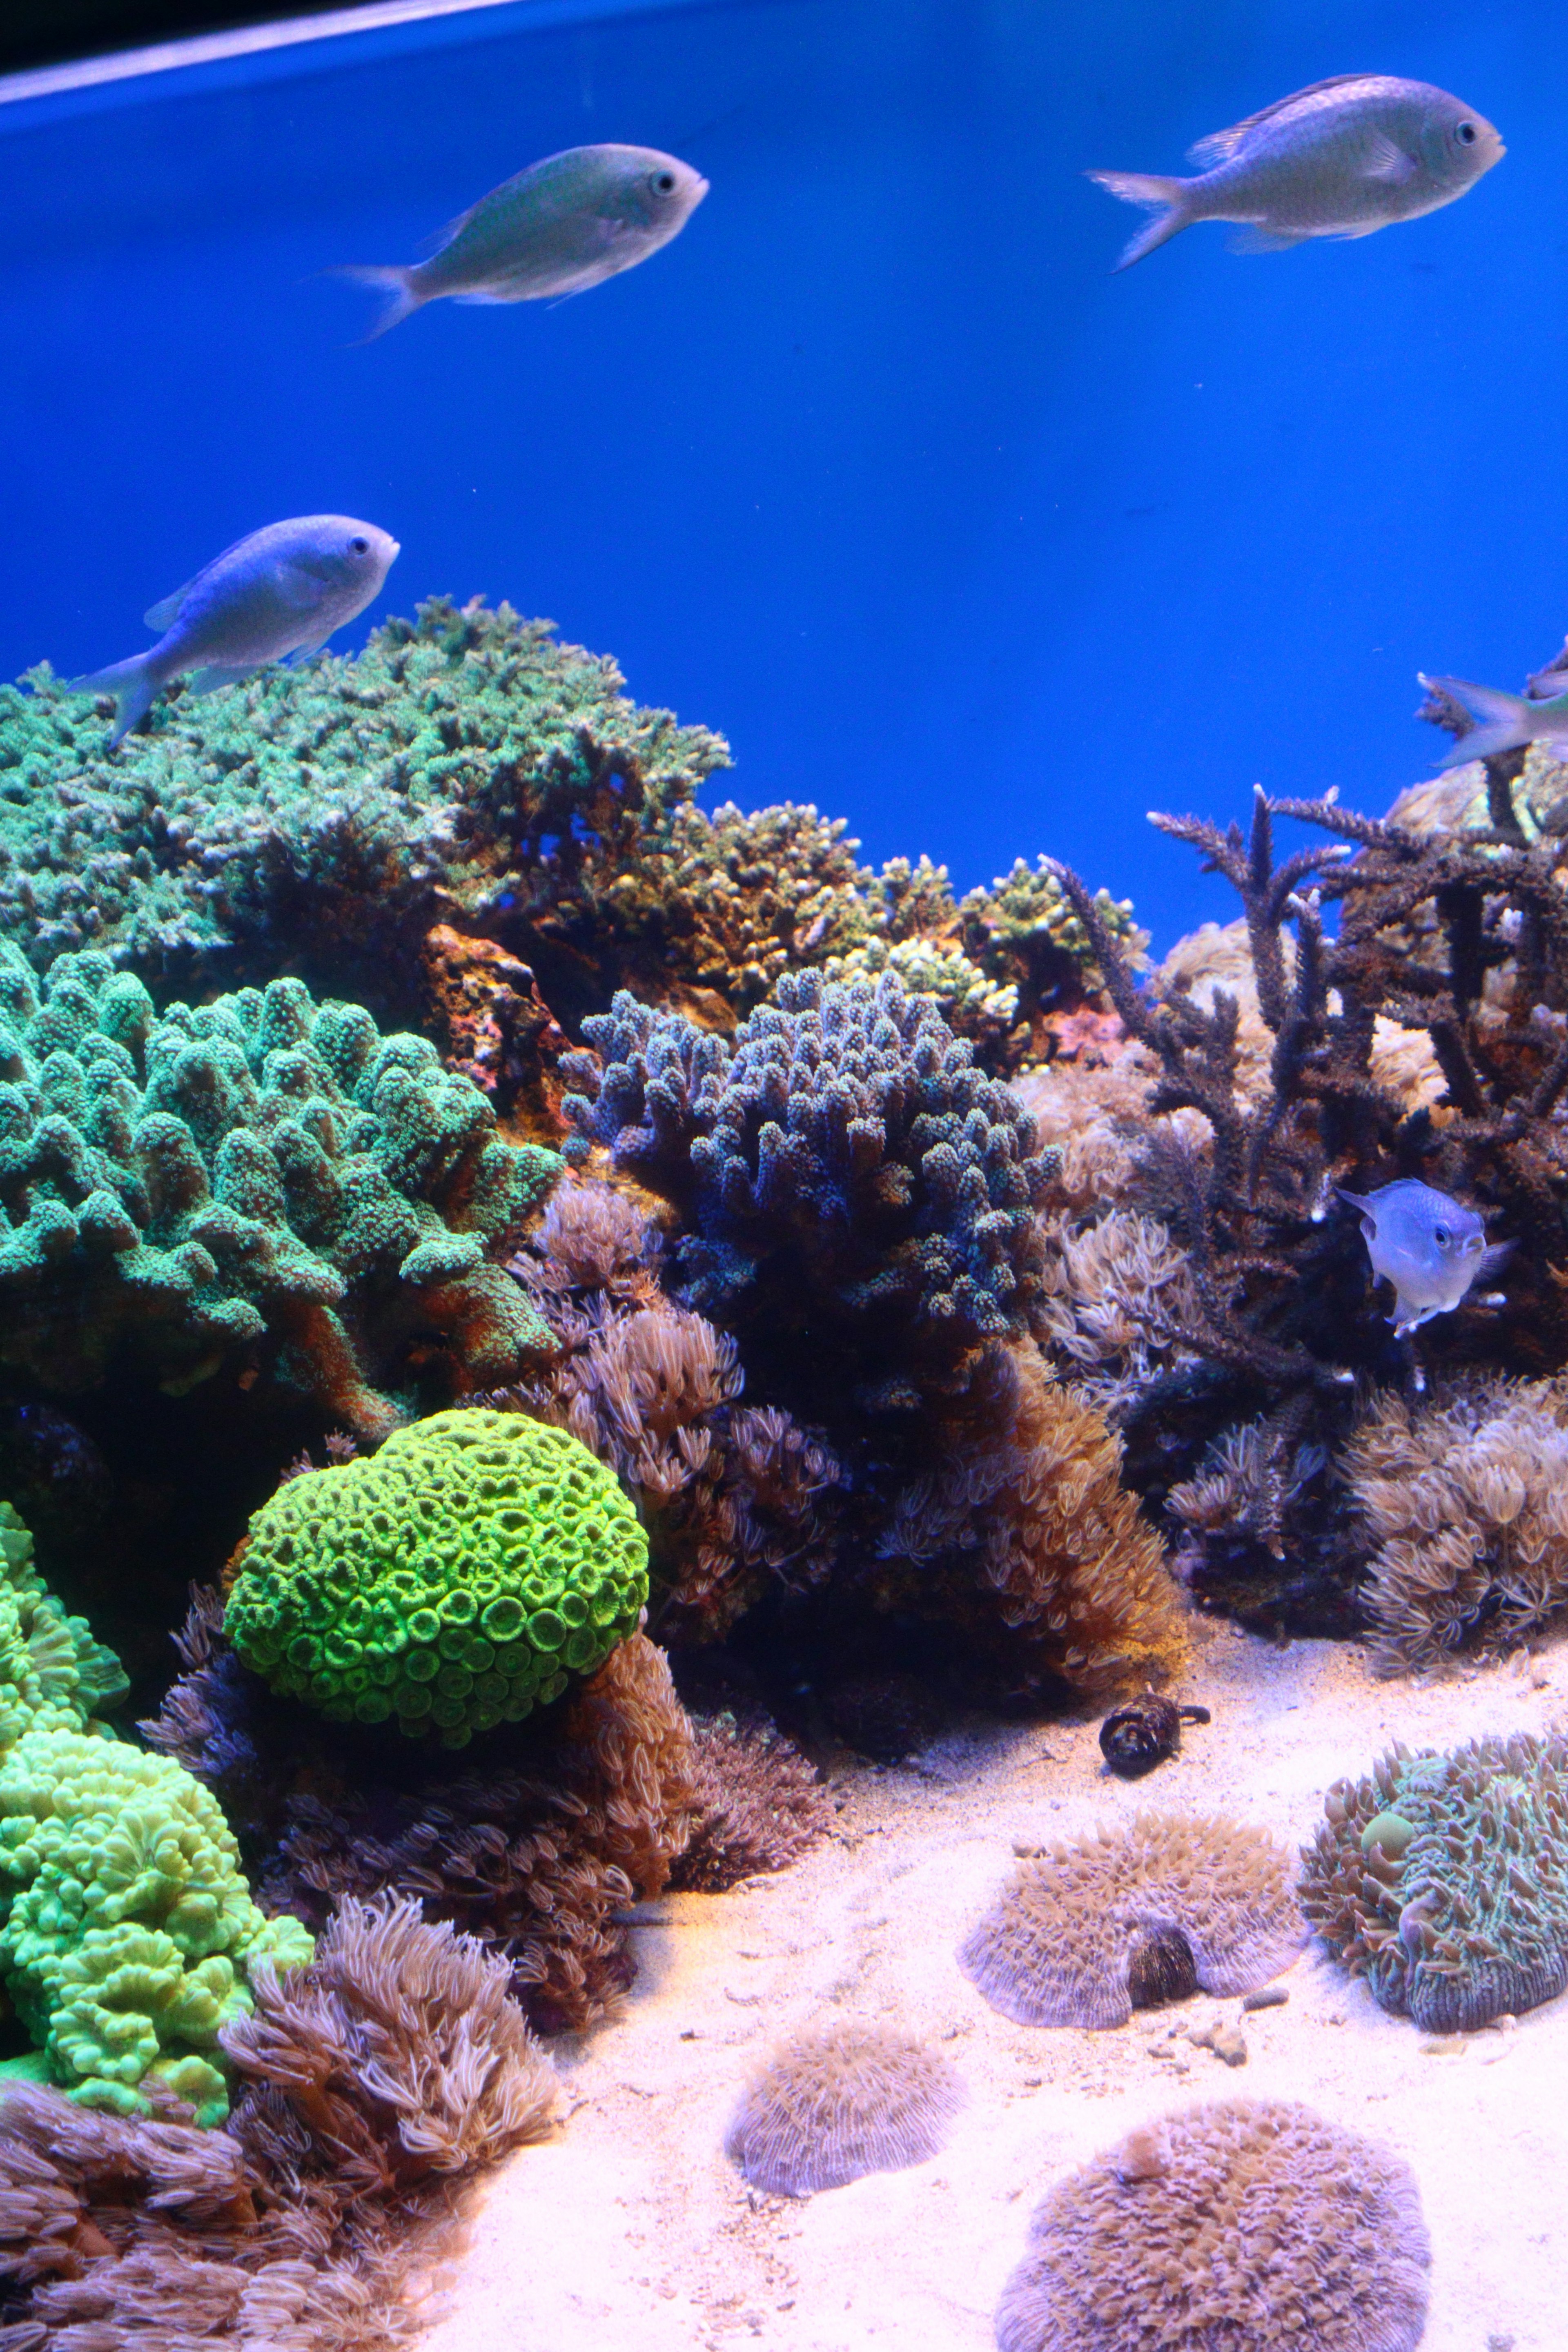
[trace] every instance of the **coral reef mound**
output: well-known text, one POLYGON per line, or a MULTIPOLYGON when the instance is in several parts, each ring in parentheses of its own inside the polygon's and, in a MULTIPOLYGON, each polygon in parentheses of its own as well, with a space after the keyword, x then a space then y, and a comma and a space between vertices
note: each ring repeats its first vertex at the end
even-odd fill
POLYGON ((1381 2005, 1432 2032, 1474 2031, 1500 2014, 1519 2013, 1555 1996, 1568 1985, 1568 1739, 1519 1736, 1474 1741, 1448 1754, 1414 1753, 1397 1744, 1364 1779, 1334 1783, 1325 1799, 1325 1819, 1303 1855, 1301 1907, 1339 1959, 1367 1983, 1381 2005))
POLYGON ((805 2196, 853 2180, 873 2171, 900 2169, 925 2161, 938 2151, 965 2095, 960 2076, 950 2063, 902 2031, 850 2021, 833 2021, 798 2035, 777 2052, 748 2086, 729 2128, 725 2148, 752 2187, 775 2194, 805 2196))
POLYGON ((1179 2112, 1145 2126, 1053 2189, 1031 2218, 1028 2253, 1009 2280, 995 2315, 998 2352, 1216 2352, 1220 2347, 1262 2352, 1414 2352, 1425 2330, 1430 2251, 1416 2180, 1399 2156, 1292 2103, 1235 2100, 1179 2112))
POLYGON ((225 1628, 239 1656, 284 1695, 300 1698, 332 1719, 395 1724, 413 1737, 432 1732, 451 1748, 560 1696, 572 1675, 588 1674, 635 1629, 647 1593, 646 1538, 618 1484, 572 1435, 518 1415, 459 1408, 395 1433, 375 1456, 291 1478, 256 1516, 226 1612, 225 1628))
POLYGON ((58 958, 40 984, 20 952, 0 941, 0 1365, 58 1391, 91 1387, 122 1347, 133 1344, 168 1390, 189 1389, 235 1353, 271 1342, 281 1376, 359 1433, 378 1437, 403 1416, 372 1384, 366 1354, 403 1355, 416 1339, 445 1347, 465 1385, 511 1377, 526 1352, 550 1347, 545 1329, 488 1254, 520 1227, 560 1172, 553 1152, 501 1140, 489 1103, 468 1079, 444 1071, 426 1040, 381 1034, 359 1006, 314 1001, 294 979, 158 1013, 144 986, 96 950, 58 958))
POLYGON ((1286 1852, 1264 1832, 1222 1817, 1182 1819, 1139 1813, 1128 1827, 1052 1848, 1024 1863, 959 1950, 959 1964, 992 2006, 1018 2023, 1100 2028, 1126 2023, 1134 2008, 1157 2006, 1199 1990, 1222 1996, 1256 1990, 1290 1964, 1305 1939, 1286 1852))
POLYGON ((0 1500, 0 1752, 32 1728, 85 1730, 128 1695, 129 1682, 114 1652, 94 1639, 85 1619, 68 1614, 34 1570, 32 1535, 10 1504, 0 1500))
POLYGON ((177 1764, 108 1738, 49 1727, 26 1731, 0 1758, 0 1981, 58 2082, 83 2104, 129 2114, 148 2113, 150 2084, 186 2100, 210 2124, 226 2113, 227 2087, 218 2048, 218 2031, 249 2006, 248 1970, 264 1958, 290 1967, 310 1958, 310 1937, 295 1919, 267 1920, 250 1899, 234 1839, 213 1796, 177 1764))

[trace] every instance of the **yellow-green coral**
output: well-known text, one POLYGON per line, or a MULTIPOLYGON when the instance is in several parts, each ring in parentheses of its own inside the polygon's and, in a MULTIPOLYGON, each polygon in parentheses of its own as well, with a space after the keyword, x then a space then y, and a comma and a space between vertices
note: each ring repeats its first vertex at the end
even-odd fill
POLYGON ((130 1685, 116 1655, 93 1638, 85 1620, 68 1614, 34 1570, 31 1534, 9 1504, 0 1500, 0 1750, 33 1728, 83 1729, 100 1710, 115 1706, 126 1694, 130 1685))
MULTIPOLYGON (((1084 965, 1092 961, 1089 939, 1043 856, 1033 868, 1018 857, 1007 875, 996 877, 989 889, 973 889, 959 904, 966 944, 973 954, 983 953, 987 945, 994 950, 1022 949, 1043 940, 1084 965)), ((1103 888, 1095 895, 1095 906, 1109 931, 1128 950, 1142 954, 1148 938, 1134 923, 1131 900, 1113 900, 1103 888)))
POLYGON ((900 975, 908 995, 932 1000, 957 1034, 973 1036, 1005 1033, 1017 1017, 1018 990, 1015 983, 996 983, 958 947, 919 935, 889 943, 876 939, 828 961, 826 976, 832 981, 870 978, 889 970, 900 975))
POLYGON ((312 1949, 310 1936, 292 1918, 266 1919, 248 1895, 235 1840, 214 1797, 180 1765, 108 1737, 52 1727, 29 1729, 0 1759, 0 1981, 60 2085, 83 2105, 130 2114, 148 2112, 150 2080, 191 2102, 203 2124, 220 2122, 228 2106, 225 2064, 216 2037, 221 2025, 250 2010, 246 1972, 259 1959, 283 1968, 305 1963, 312 1949))
POLYGON ((574 1436, 520 1416, 468 1408, 440 1413, 393 1435, 374 1457, 291 1479, 257 1514, 226 1616, 226 1631, 240 1656, 278 1689, 339 1720, 389 1721, 414 1737, 433 1732, 450 1747, 559 1696, 571 1675, 590 1673, 636 1627, 647 1593, 646 1536, 616 1481, 574 1436))

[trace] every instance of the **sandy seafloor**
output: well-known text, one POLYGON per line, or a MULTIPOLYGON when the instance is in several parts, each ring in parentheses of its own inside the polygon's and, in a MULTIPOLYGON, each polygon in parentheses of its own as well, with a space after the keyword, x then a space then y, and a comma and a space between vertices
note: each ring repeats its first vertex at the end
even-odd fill
POLYGON ((1021 2028, 994 2014, 957 1970, 953 1949, 1011 1865, 1014 1842, 1037 1843, 1148 1809, 1230 1810, 1298 1843, 1311 1832, 1331 1781, 1365 1769, 1393 1738, 1438 1748, 1482 1733, 1556 1728, 1568 1712, 1568 1643, 1426 1685, 1373 1682, 1357 1648, 1316 1642, 1278 1648, 1206 1621, 1177 1696, 1210 1705, 1213 1725, 1186 1730, 1182 1755, 1137 1783, 1117 1781, 1101 1766, 1095 1722, 956 1728, 906 1766, 881 1769, 841 1755, 825 1765, 840 1801, 837 1832, 790 1871, 719 1896, 669 1895, 644 1907, 635 1938, 642 1973, 623 2013, 580 2045, 556 2045, 567 2115, 555 2140, 516 2155, 476 2198, 462 2253, 446 2273, 426 2352, 710 2352, 756 2340, 775 2352, 851 2352, 879 2344, 981 2352, 1033 2206, 1055 2179, 1145 2117, 1187 2103, 1245 2095, 1293 2097, 1400 2150, 1418 2176, 1435 2253, 1425 2352, 1563 2352, 1568 2343, 1568 1996, 1500 2028, 1436 2041, 1382 2010, 1313 1945, 1284 1977, 1289 2004, 1242 2018, 1247 2063, 1234 2069, 1187 2039, 1188 2028, 1240 2019, 1240 2001, 1198 1999, 1108 2032, 1021 2028), (741 2083, 779 2033, 832 2010, 905 2022, 945 2049, 964 2074, 970 2101, 941 2155, 921 2166, 795 2201, 752 2192, 721 2151, 741 2083))

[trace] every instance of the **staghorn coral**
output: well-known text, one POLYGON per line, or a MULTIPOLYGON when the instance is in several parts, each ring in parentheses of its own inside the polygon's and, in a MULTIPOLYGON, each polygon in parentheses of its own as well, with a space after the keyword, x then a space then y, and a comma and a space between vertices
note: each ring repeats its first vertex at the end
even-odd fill
POLYGON ((449 1748, 558 1697, 572 1675, 591 1672, 637 1625, 647 1591, 646 1538, 619 1486, 574 1438, 523 1417, 466 1408, 437 1414, 392 1435, 375 1456, 290 1479, 254 1517, 226 1612, 225 1630, 237 1654, 285 1696, 301 1698, 333 1720, 395 1724, 412 1738, 433 1731, 449 1748))
POLYGON ((1429 1399, 1415 1404, 1395 1393, 1378 1394, 1343 1452, 1341 1470, 1363 1514, 1372 1551, 1363 1598, 1376 1672, 1387 1676, 1434 1665, 1468 1645, 1518 1643, 1568 1608, 1568 1382, 1473 1375, 1443 1384, 1429 1399))
POLYGON ((228 2099, 218 2048, 219 2028, 248 2006, 248 1974, 264 1958, 292 1965, 310 1957, 310 1937, 294 1919, 267 1920, 250 1899, 235 1840, 211 1794, 177 1763, 103 1737, 57 1728, 26 1730, 0 1757, 0 1981, 57 2080, 80 2103, 131 2114, 149 2112, 149 2083, 191 2102, 205 2123, 222 2119, 228 2099))
POLYGON ((1140 1673, 1170 1673, 1186 1654, 1184 1618, 1160 1538, 1120 1482, 1121 1444, 1092 1404, 1052 1381, 1037 1349, 1022 1344, 987 1351, 964 1393, 938 1416, 931 1448, 936 1465, 904 1487, 878 1541, 891 1599, 931 1612, 935 1604, 1005 1655, 1014 1675, 1047 1671, 1092 1694, 1140 1673))
POLYGON ((939 2150, 965 2095, 952 2065, 901 2030, 847 2020, 833 2020, 802 2032, 778 2050, 747 2087, 726 2134, 725 2150, 753 2187, 775 2194, 804 2197, 879 2171, 900 2169, 926 2161, 939 2150))
POLYGON ((9 1502, 0 1501, 0 1754, 26 1730, 100 1728, 94 1718, 116 1706, 129 1691, 129 1680, 113 1652, 95 1640, 85 1619, 68 1614, 34 1570, 32 1536, 9 1502))
POLYGON ((620 1643, 531 1742, 524 1734, 506 1764, 450 1779, 427 1777, 403 1792, 374 1780, 357 1789, 342 1778, 331 1797, 302 1790, 286 1796, 278 1811, 281 1834, 259 1879, 268 1898, 319 1922, 337 1897, 390 1893, 418 1897, 429 1917, 450 1921, 509 1959, 514 1990, 540 2031, 581 2030, 616 2006, 635 1976, 622 1913, 630 1902, 659 1894, 690 1836, 700 1801, 697 1746, 660 1651, 639 1633, 620 1643))
POLYGON ((992 2006, 1018 2023, 1101 2028, 1125 2024, 1135 2008, 1157 2006, 1198 1990, 1226 1995, 1251 1991, 1289 1965, 1306 1937, 1291 1885, 1289 1856, 1266 1833, 1225 1817, 1182 1819, 1139 1813, 1124 1830, 1104 1830, 1074 1844, 1058 1843, 1021 1866, 959 1950, 959 1965, 992 2006))
POLYGON ((1325 1799, 1325 1818, 1303 1854, 1301 1908, 1338 1959, 1366 1982, 1381 2006, 1433 2032, 1474 2031, 1500 2014, 1520 2012, 1557 1996, 1568 1982, 1568 1740, 1517 1736, 1476 1740, 1445 1755, 1395 1745, 1365 1779, 1336 1781, 1325 1799))
POLYGON ((721 1892, 748 1879, 785 1869, 826 1834, 834 1817, 833 1799, 805 1756, 770 1723, 741 1720, 727 1711, 710 1717, 694 1717, 694 1817, 689 1843, 673 1863, 669 1884, 679 1890, 721 1892))
POLYGON ((166 1389, 188 1388, 266 1345, 280 1378, 363 1433, 384 1434, 400 1409, 372 1385, 366 1359, 402 1362, 416 1343, 444 1348, 469 1377, 504 1378, 549 1336, 487 1254, 520 1228, 560 1171, 554 1154, 501 1141, 489 1107, 469 1081, 445 1074, 426 1040, 381 1034, 361 1007, 315 1002, 297 980, 157 1014, 144 987, 97 952, 58 958, 39 988, 23 957, 0 942, 0 1364, 58 1391, 91 1387, 121 1349, 133 1348, 166 1389))
POLYGON ((1430 2249, 1415 2180, 1399 2156, 1290 2102, 1231 2100, 1178 2112, 1137 2127, 1121 2144, 1056 2186, 1030 2219, 1028 2252, 1007 2283, 995 2315, 998 2352, 1142 2352, 1156 2342, 1163 2352, 1414 2352, 1425 2331, 1430 2249))

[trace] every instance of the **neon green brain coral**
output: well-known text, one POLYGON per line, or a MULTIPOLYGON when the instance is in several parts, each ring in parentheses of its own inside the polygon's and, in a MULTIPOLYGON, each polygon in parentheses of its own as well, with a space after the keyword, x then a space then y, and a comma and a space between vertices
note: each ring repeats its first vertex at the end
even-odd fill
POLYGON ((409 1736, 436 1736, 450 1748, 557 1697, 572 1675, 590 1672, 637 1627, 647 1591, 646 1536, 615 1476, 566 1432, 513 1414, 470 1408, 445 1412, 391 1435, 374 1456, 289 1480, 252 1519, 248 1547, 227 1604, 225 1628, 239 1656, 275 1688, 335 1719, 395 1724, 409 1736))

